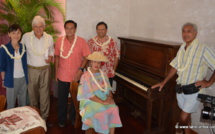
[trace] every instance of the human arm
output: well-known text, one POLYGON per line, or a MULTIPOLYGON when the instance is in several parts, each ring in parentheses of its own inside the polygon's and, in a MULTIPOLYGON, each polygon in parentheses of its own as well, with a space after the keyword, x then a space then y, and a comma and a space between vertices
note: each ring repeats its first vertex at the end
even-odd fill
POLYGON ((53 39, 51 35, 49 41, 51 45, 46 49, 48 49, 47 52, 48 59, 45 59, 46 64, 47 63, 51 63, 52 61, 52 59, 54 55, 54 44, 53 46, 54 42, 53 44, 53 39))
POLYGON ((89 99, 91 100, 105 105, 114 104, 114 102, 113 98, 106 97, 108 98, 105 100, 103 100, 99 98, 95 95, 89 99))
POLYGON ((156 84, 151 87, 153 89, 159 87, 159 90, 160 92, 165 85, 177 72, 177 70, 176 69, 172 67, 170 70, 170 71, 165 79, 161 82, 156 84))
POLYGON ((57 75, 59 63, 59 56, 55 55, 55 79, 57 83, 58 81, 57 75))
POLYGON ((5 72, 1 72, 2 83, 2 87, 5 88, 4 84, 5 72))
POLYGON ((115 58, 113 67, 114 73, 116 70, 118 65, 119 59, 120 51, 117 45, 117 43, 118 42, 114 41, 114 51, 115 55, 114 53, 115 57, 114 55, 115 58))
POLYGON ((83 70, 83 67, 84 69, 88 61, 86 58, 91 52, 89 46, 85 40, 83 39, 81 40, 82 44, 81 42, 82 46, 81 45, 82 49, 82 53, 83 59, 81 64, 78 70, 75 75, 74 79, 73 80, 77 82, 78 81, 80 80, 81 76, 83 73, 82 68, 83 70), (81 67, 82 69, 80 69, 81 67))
POLYGON ((205 80, 200 81, 196 81, 195 84, 196 87, 201 86, 200 89, 205 88, 207 88, 211 86, 215 81, 215 70, 209 80, 203 79, 205 80))
MULTIPOLYGON (((75 82, 76 80, 76 82, 80 80, 82 74, 83 74, 82 70, 78 69, 78 70, 75 75, 74 80, 75 82)), ((86 65, 88 60, 84 57, 81 64, 80 68, 85 68, 86 65)))
POLYGON ((48 56, 48 59, 45 59, 46 64, 47 63, 51 63, 53 56, 48 56))
POLYGON ((196 81, 195 84, 196 87, 201 86, 200 89, 210 87, 215 81, 215 57, 214 59, 215 55, 213 49, 208 46, 205 46, 205 48, 203 52, 203 56, 202 60, 203 59, 205 64, 212 70, 213 70, 213 73, 209 80, 204 79, 200 81, 196 81))
POLYGON ((118 56, 114 61, 113 69, 114 71, 115 72, 117 68, 119 59, 118 56))
POLYGON ((6 88, 5 87, 4 84, 5 74, 6 62, 5 58, 5 54, 2 48, 0 46, 0 69, 2 81, 2 87, 6 88))

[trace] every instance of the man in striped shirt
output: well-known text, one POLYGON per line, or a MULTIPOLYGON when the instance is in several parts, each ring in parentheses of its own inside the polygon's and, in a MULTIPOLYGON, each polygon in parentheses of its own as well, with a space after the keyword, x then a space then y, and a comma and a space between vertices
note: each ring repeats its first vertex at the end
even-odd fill
MULTIPOLYGON (((170 64, 172 68, 166 78, 161 82, 151 87, 154 88, 159 87, 159 91, 161 91, 165 84, 177 73, 178 75, 177 82, 177 86, 178 84, 181 90, 182 87, 182 93, 177 92, 177 98, 178 104, 181 110, 182 110, 180 116, 179 122, 178 126, 190 126, 191 124, 191 113, 196 112, 197 112, 199 104, 199 102, 197 99, 198 93, 203 92, 204 88, 210 87, 214 82, 215 80, 215 55, 213 51, 207 46, 203 44, 199 43, 198 39, 196 38, 197 34, 197 28, 196 24, 191 23, 187 23, 182 26, 182 37, 185 43, 182 44, 177 54, 177 55, 170 64), (208 80, 205 79, 206 75, 206 73, 208 69, 212 69, 213 73, 210 79, 208 80), (190 91, 186 94, 184 90, 190 89, 191 85, 193 85, 192 89, 196 89, 196 91, 192 92, 194 90, 187 90, 190 91), (200 91, 197 91, 199 87, 200 91)), ((176 130, 178 134, 182 133, 182 129, 178 129, 176 130)), ((184 129, 185 133, 189 133, 191 129, 184 129)))

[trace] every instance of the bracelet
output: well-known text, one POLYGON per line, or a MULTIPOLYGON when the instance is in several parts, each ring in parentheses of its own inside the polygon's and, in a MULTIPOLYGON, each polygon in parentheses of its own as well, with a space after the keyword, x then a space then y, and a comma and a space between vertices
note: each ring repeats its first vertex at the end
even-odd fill
POLYGON ((80 67, 79 66, 79 71, 80 69, 83 73, 84 72, 84 68, 80 67))
POLYGON ((1 80, 4 81, 4 79, 1 80))

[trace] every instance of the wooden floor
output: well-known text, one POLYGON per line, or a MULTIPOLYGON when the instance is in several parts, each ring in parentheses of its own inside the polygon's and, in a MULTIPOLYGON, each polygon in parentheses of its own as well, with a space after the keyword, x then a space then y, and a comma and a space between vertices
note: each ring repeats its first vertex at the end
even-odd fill
MULTIPOLYGON (((144 134, 144 123, 141 119, 137 118, 136 118, 132 115, 133 111, 125 104, 118 104, 120 113, 121 121, 122 121, 123 127, 119 128, 116 128, 115 134, 144 134)), ((73 125, 69 122, 71 122, 68 118, 66 126, 63 128, 58 127, 57 116, 57 107, 58 103, 57 98, 53 97, 51 97, 51 105, 50 114, 48 120, 54 124, 54 126, 52 127, 47 127, 47 134, 84 134, 85 132, 80 129, 82 128, 77 128, 75 129, 73 125)), ((196 132, 192 132, 192 134, 197 134, 196 132)))
MULTIPOLYGON (((116 134, 143 134, 144 126, 143 128, 144 124, 143 121, 137 118, 135 118, 131 113, 133 112, 124 104, 120 104, 119 106, 118 104, 120 111, 120 116, 122 121, 123 127, 121 128, 116 128, 116 134)), ((62 128, 58 127, 57 116, 57 98, 53 97, 51 97, 51 105, 50 114, 48 120, 54 124, 54 126, 52 127, 48 127, 47 134, 84 134, 85 132, 80 129, 82 128, 77 128, 75 129, 73 125, 69 122, 71 122, 68 118, 67 122, 66 127, 62 128)))
MULTIPOLYGON (((115 134, 145 134, 143 133, 144 129, 144 123, 141 119, 137 118, 135 118, 132 114, 133 111, 125 104, 118 104, 120 113, 121 120, 123 125, 124 126, 120 128, 116 128, 116 130, 115 134)), ((80 129, 82 128, 77 128, 75 129, 73 125, 69 122, 71 122, 68 118, 67 122, 66 127, 62 128, 58 127, 57 116, 57 108, 58 102, 56 97, 51 96, 51 105, 50 112, 49 116, 48 121, 53 123, 55 125, 52 127, 47 127, 47 134, 84 134, 85 132, 80 129)), ((192 134, 197 134, 196 132, 192 132, 192 134)))

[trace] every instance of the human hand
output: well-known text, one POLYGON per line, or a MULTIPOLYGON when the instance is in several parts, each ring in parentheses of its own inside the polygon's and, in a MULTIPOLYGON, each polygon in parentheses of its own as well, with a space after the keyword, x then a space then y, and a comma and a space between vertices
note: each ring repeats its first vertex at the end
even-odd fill
POLYGON ((51 55, 50 57, 49 55, 47 60, 46 58, 45 61, 47 63, 51 63, 52 59, 51 55))
POLYGON ((205 79, 201 80, 203 81, 196 81, 195 84, 196 87, 199 87, 199 89, 210 87, 212 84, 208 81, 205 79))
POLYGON ((165 84, 163 82, 159 82, 161 83, 158 83, 152 86, 151 88, 154 89, 158 87, 159 87, 159 91, 161 91, 165 84))
POLYGON ((108 97, 107 98, 103 103, 105 105, 115 104, 114 100, 112 99, 114 98, 108 97))
POLYGON ((55 81, 58 82, 58 79, 56 74, 55 77, 55 81))
POLYGON ((2 87, 5 88, 6 88, 4 85, 4 81, 2 81, 2 87))
POLYGON ((74 79, 72 79, 76 82, 78 82, 80 80, 81 76, 83 73, 81 70, 78 70, 75 75, 74 79))

